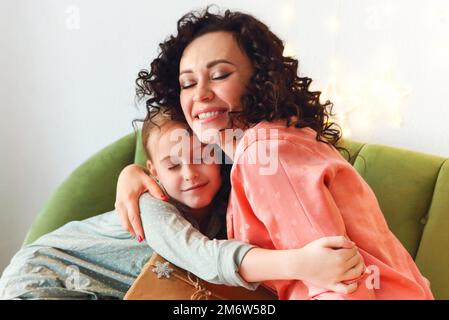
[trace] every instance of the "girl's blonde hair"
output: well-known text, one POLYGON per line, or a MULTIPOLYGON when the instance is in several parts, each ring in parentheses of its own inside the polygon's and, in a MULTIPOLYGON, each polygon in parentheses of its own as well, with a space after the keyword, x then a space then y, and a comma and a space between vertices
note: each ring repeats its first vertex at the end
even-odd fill
POLYGON ((145 154, 148 160, 152 160, 151 153, 149 146, 150 135, 155 134, 156 129, 157 130, 161 131, 163 127, 170 123, 171 125, 175 122, 180 124, 184 126, 187 131, 192 134, 190 127, 184 122, 172 120, 170 116, 162 111, 157 112, 155 111, 151 111, 143 122, 142 128, 141 132, 142 142, 144 149, 145 154))

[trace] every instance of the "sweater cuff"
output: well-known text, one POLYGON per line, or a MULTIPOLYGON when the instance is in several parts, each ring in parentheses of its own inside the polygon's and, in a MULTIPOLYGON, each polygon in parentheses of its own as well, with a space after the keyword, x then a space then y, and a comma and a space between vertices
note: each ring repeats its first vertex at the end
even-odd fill
POLYGON ((243 242, 234 240, 232 241, 227 241, 225 246, 220 247, 219 251, 218 262, 218 274, 221 279, 223 283, 229 286, 239 286, 253 291, 257 289, 260 284, 259 282, 250 283, 245 281, 240 275, 238 271, 241 263, 244 257, 251 249, 257 247, 243 242))

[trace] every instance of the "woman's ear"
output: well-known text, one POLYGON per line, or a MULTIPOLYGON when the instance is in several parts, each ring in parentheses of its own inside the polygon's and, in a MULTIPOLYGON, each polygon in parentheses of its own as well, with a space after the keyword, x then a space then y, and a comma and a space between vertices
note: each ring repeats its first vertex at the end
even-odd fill
POLYGON ((147 160, 146 164, 147 168, 148 169, 150 174, 154 177, 157 177, 157 172, 154 166, 150 160, 147 160))

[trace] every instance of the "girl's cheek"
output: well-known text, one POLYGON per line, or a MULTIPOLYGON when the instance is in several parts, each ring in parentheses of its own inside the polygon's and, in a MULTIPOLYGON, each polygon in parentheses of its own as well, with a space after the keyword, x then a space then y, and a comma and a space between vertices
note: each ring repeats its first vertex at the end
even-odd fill
POLYGON ((168 189, 175 190, 179 185, 180 187, 180 179, 181 181, 180 175, 175 172, 170 171, 166 170, 168 171, 164 172, 164 180, 165 180, 163 184, 165 188, 170 188, 168 189))
POLYGON ((219 164, 213 164, 215 165, 211 165, 208 175, 209 180, 219 185, 221 185, 221 181, 220 166, 219 164))

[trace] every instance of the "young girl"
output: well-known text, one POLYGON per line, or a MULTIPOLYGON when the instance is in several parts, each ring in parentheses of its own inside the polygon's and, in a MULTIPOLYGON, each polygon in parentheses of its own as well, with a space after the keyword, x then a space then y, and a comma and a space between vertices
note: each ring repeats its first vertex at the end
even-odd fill
MULTIPOLYGON (((270 31, 268 27, 250 15, 228 11, 221 15, 205 11, 201 13, 190 13, 178 20, 178 34, 161 44, 161 54, 151 63, 151 72, 141 71, 137 80, 139 96, 148 95, 147 106, 156 108, 164 102, 170 105, 169 111, 172 117, 185 120, 202 142, 210 142, 215 135, 220 146, 234 162, 231 174, 232 187, 227 216, 228 236, 255 244, 264 248, 286 249, 303 246, 323 236, 345 235, 355 242, 364 258, 367 270, 364 276, 357 279, 358 289, 352 294, 339 294, 318 288, 306 281, 283 280, 265 283, 276 290, 281 299, 432 299, 432 294, 410 255, 389 229, 373 192, 351 165, 335 149, 341 133, 329 120, 331 102, 319 102, 320 93, 309 91, 310 79, 298 77, 298 60, 283 56, 283 42, 270 31), (260 154, 270 155, 268 165, 262 161, 260 154)), ((119 187, 118 202, 124 207, 131 207, 126 198, 136 203, 135 190, 142 189, 143 171, 135 167, 119 187)), ((247 255, 249 259, 256 251, 250 250, 247 255)), ((243 269, 241 275, 245 278, 246 274, 243 269)))
POLYGON ((154 250, 170 261, 190 271, 206 281, 233 286, 242 286, 253 290, 259 285, 256 281, 278 279, 306 279, 337 291, 345 292, 355 290, 356 285, 344 285, 338 283, 358 275, 363 265, 361 258, 353 244, 342 237, 320 239, 301 249, 283 250, 264 250, 240 241, 211 239, 225 237, 225 214, 230 180, 225 168, 207 158, 214 156, 209 153, 201 159, 203 145, 194 143, 194 138, 185 123, 175 122, 158 114, 144 123, 142 132, 149 169, 165 188, 171 203, 162 201, 145 194, 140 198, 141 216, 144 228, 148 235, 147 242, 138 242, 122 228, 119 216, 115 210, 81 221, 73 221, 27 245, 16 253, 0 279, 0 299, 121 299, 136 278, 154 250), (248 250, 257 250, 256 258, 264 259, 267 266, 273 265, 272 259, 284 261, 283 268, 275 268, 271 274, 261 274, 246 256, 248 250), (180 155, 171 153, 179 144, 170 137, 177 132, 188 142, 180 155), (317 255, 328 268, 328 272, 316 274, 317 255), (248 278, 252 283, 245 281, 238 272, 243 268, 254 275, 248 278), (334 250, 335 246, 343 249, 334 250))

